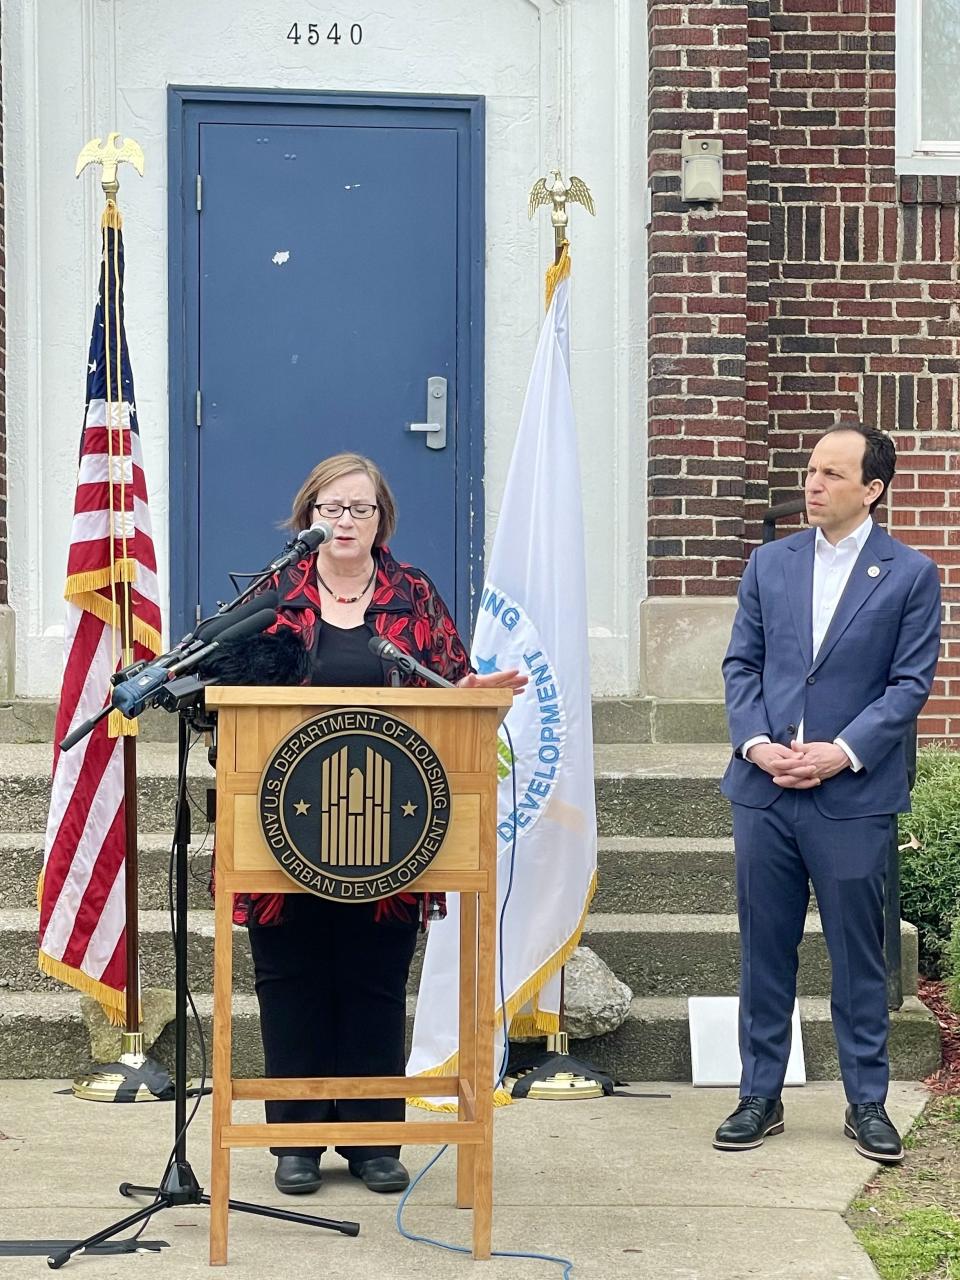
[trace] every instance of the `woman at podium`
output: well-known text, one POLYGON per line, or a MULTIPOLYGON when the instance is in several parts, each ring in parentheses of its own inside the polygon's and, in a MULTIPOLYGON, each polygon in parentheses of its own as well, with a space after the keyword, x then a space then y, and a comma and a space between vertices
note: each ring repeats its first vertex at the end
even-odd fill
MULTIPOLYGON (((403 1075, 407 979, 417 937, 430 917, 446 913, 442 896, 404 893, 367 904, 332 902, 307 893, 237 895, 233 920, 249 927, 267 1077, 403 1075)), ((280 596, 275 638, 291 651, 294 636, 301 647, 285 682, 329 686, 368 686, 389 684, 392 667, 371 651, 370 640, 380 635, 446 680, 467 687, 523 687, 527 679, 514 671, 475 675, 448 608, 423 570, 396 562, 386 546, 396 527, 396 503, 384 477, 373 461, 344 452, 314 466, 293 500, 290 528, 303 529, 323 519, 333 528, 333 536, 310 555, 276 575, 270 584, 280 596)), ((403 1121, 403 1099, 271 1100, 265 1103, 267 1122, 403 1121)), ((401 1192, 410 1182, 398 1147, 373 1146, 343 1149, 351 1173, 376 1192, 401 1192)), ((276 1187, 286 1194, 308 1194, 321 1186, 320 1148, 277 1148, 276 1187)))

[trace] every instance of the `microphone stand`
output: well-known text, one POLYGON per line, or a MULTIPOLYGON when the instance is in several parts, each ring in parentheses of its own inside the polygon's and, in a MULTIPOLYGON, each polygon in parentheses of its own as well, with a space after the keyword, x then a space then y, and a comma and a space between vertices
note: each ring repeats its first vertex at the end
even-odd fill
MULTIPOLYGON (((203 702, 203 687, 212 681, 186 675, 170 681, 155 694, 153 702, 179 714, 178 751, 178 786, 175 814, 174 867, 175 899, 175 1014, 174 1145, 159 1186, 147 1186, 126 1182, 120 1183, 119 1193, 126 1197, 152 1195, 152 1202, 97 1232, 48 1256, 48 1267, 58 1269, 80 1252, 131 1252, 162 1247, 165 1242, 145 1242, 135 1236, 99 1249, 104 1243, 129 1228, 148 1221, 156 1212, 184 1205, 210 1205, 210 1197, 204 1193, 187 1158, 186 1135, 192 1115, 187 1119, 188 889, 188 860, 190 821, 186 790, 186 771, 190 728, 198 732, 216 731, 216 717, 207 715, 203 702)), ((258 1204, 230 1199, 227 1207, 238 1212, 326 1229, 354 1238, 360 1233, 359 1222, 324 1218, 258 1204)))

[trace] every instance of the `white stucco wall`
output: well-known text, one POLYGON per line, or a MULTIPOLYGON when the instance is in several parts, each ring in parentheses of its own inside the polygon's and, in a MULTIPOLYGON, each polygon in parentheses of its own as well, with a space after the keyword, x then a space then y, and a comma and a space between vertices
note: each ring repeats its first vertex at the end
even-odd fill
POLYGON ((487 100, 486 209, 486 528, 491 539, 542 310, 542 276, 553 250, 548 214, 527 222, 527 192, 535 179, 557 165, 586 179, 597 201, 597 219, 574 207, 571 238, 574 255, 573 368, 587 527, 592 672, 595 693, 625 693, 636 688, 637 610, 644 590, 645 426, 643 407, 646 313, 645 265, 646 6, 631 0, 323 0, 286 5, 249 0, 2 0, 8 263, 7 348, 10 583, 17 624, 17 694, 52 697, 59 690, 66 546, 75 485, 86 348, 95 296, 101 193, 96 173, 73 181, 76 156, 85 141, 113 130, 136 137, 147 157, 144 180, 124 166, 120 194, 127 249, 126 314, 162 589, 168 582, 168 506, 166 85, 483 94, 487 100), (291 21, 316 22, 325 34, 333 20, 363 25, 362 45, 287 41, 291 21))

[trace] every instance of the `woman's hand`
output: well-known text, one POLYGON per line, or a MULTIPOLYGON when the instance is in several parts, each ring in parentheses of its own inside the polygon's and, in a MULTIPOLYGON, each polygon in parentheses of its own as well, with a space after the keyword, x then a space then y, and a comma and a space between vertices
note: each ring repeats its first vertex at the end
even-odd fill
POLYGON ((520 674, 518 668, 481 675, 471 673, 462 678, 456 685, 461 688, 511 688, 515 696, 521 693, 528 683, 529 676, 520 674))

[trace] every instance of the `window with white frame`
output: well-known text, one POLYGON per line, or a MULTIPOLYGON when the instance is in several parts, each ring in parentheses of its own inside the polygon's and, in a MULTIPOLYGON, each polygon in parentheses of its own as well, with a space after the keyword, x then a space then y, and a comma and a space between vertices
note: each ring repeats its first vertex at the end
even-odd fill
POLYGON ((896 19, 896 43, 897 171, 903 173, 960 173, 960 0, 897 0, 896 19))

